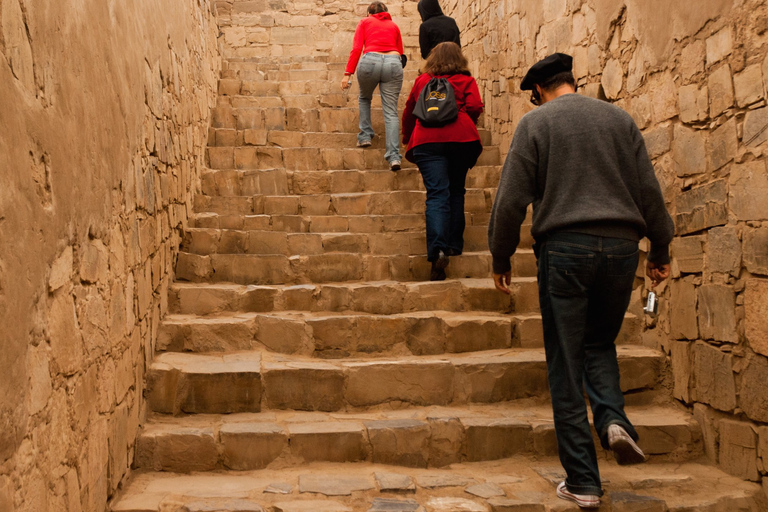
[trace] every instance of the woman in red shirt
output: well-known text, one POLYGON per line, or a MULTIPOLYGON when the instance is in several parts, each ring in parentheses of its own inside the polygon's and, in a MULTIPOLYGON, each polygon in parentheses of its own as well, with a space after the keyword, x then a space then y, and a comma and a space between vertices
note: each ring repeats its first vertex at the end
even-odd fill
POLYGON ((400 153, 399 136, 400 131, 397 107, 403 81, 403 68, 400 57, 403 53, 402 37, 398 26, 393 22, 385 4, 381 2, 372 2, 368 8, 368 17, 361 20, 357 27, 349 59, 341 85, 342 89, 350 88, 351 75, 357 70, 359 89, 359 122, 358 147, 369 147, 374 134, 371 119, 371 103, 374 90, 379 86, 386 131, 386 150, 385 157, 392 171, 400 170, 402 158, 400 153))
POLYGON ((418 165, 427 192, 426 213, 427 257, 432 264, 431 281, 446 279, 445 269, 449 262, 449 256, 460 255, 463 249, 465 180, 468 170, 475 165, 483 147, 475 124, 484 108, 477 84, 469 72, 467 59, 463 55, 459 46, 452 42, 445 42, 436 46, 429 55, 423 72, 416 80, 407 102, 403 116, 403 140, 407 145, 406 158, 418 165), (459 113, 455 121, 440 127, 426 127, 414 116, 413 112, 422 90, 434 77, 446 78, 453 89, 459 113))

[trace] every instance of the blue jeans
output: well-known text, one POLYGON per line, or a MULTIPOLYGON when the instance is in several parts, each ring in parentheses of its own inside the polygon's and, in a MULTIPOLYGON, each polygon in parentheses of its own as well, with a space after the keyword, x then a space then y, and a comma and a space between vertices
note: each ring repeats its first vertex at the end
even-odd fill
POLYGON ((371 103, 374 91, 379 85, 386 133, 386 150, 385 157, 388 162, 401 161, 399 137, 400 133, 400 127, 398 115, 398 101, 403 82, 403 69, 399 55, 384 55, 370 52, 363 55, 359 62, 357 69, 357 78, 359 86, 359 127, 358 142, 370 141, 375 136, 371 120, 371 103))
POLYGON ((536 244, 539 291, 548 374, 560 460, 567 474, 566 485, 572 493, 602 495, 596 452, 589 425, 583 391, 585 388, 593 414, 594 425, 603 445, 607 448, 607 429, 610 424, 619 424, 637 441, 637 433, 625 414, 615 343, 629 302, 638 263, 638 245, 635 241, 567 232, 551 234, 536 244))
POLYGON ((441 250, 447 253, 459 254, 463 251, 465 222, 464 204, 466 175, 470 167, 474 166, 477 159, 477 143, 433 143, 418 145, 412 149, 412 158, 419 168, 426 190, 426 232, 428 261, 432 262, 436 261, 441 250))

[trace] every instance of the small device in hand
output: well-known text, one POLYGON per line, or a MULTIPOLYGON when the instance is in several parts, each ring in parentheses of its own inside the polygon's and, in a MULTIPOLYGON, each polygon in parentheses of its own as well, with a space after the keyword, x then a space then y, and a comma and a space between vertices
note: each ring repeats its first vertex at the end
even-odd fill
POLYGON ((650 291, 648 295, 646 304, 644 308, 644 312, 649 315, 653 317, 657 316, 658 310, 658 298, 655 292, 650 291))

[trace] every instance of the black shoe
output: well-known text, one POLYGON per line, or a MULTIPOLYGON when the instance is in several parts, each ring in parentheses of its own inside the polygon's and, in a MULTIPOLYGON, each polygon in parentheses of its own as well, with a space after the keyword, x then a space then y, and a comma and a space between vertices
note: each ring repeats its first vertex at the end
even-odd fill
POLYGON ((446 279, 446 275, 445 270, 436 267, 435 263, 432 263, 432 267, 430 277, 430 281, 443 281, 446 279))
POLYGON ((438 254, 438 259, 434 262, 433 266, 439 269, 444 269, 448 266, 449 262, 449 258, 448 256, 444 251, 440 250, 438 254))

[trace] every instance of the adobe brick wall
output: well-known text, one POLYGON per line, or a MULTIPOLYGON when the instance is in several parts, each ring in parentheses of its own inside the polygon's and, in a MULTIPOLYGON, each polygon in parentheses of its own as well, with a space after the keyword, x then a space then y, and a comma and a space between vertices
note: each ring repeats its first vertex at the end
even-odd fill
MULTIPOLYGON (((639 0, 547 0, 540 2, 473 0, 443 0, 444 10, 457 19, 474 73, 481 83, 487 108, 484 122, 504 151, 508 147, 517 122, 531 107, 527 95, 519 92, 519 83, 527 68, 539 58, 559 50, 575 56, 575 73, 585 94, 611 100, 631 113, 644 134, 678 232, 673 247, 673 280, 660 289, 663 296, 659 321, 647 320, 646 343, 663 347, 669 356, 674 374, 674 397, 692 408, 704 427, 708 455, 728 472, 758 482, 768 471, 768 334, 768 313, 768 109, 765 102, 768 85, 768 6, 762 1, 701 0, 694 3, 639 0)), ((644 287, 638 288, 631 310, 639 315, 644 287)))
POLYGON ((0 310, 0 511, 101 512, 129 468, 138 426, 145 412, 142 397, 145 364, 152 358, 159 319, 165 312, 176 253, 204 161, 209 113, 214 101, 220 63, 214 9, 210 0, 136 0, 129 2, 38 0, 2 0, 0 8, 0 310))

